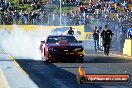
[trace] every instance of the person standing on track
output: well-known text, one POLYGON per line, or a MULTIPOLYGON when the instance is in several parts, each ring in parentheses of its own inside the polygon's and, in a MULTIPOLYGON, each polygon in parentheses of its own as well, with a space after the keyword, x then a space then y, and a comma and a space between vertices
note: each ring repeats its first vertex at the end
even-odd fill
POLYGON ((39 48, 41 55, 42 61, 44 58, 44 43, 46 42, 42 41, 41 42, 41 43, 39 47, 39 48))
POLYGON ((73 31, 72 27, 70 27, 67 34, 70 35, 74 35, 74 31, 73 31))
POLYGON ((101 36, 103 40, 104 52, 104 56, 108 55, 107 56, 109 55, 110 43, 112 39, 112 35, 114 35, 111 30, 108 30, 107 25, 105 25, 105 29, 102 31, 101 36))
POLYGON ((99 52, 99 29, 98 31, 96 25, 93 32, 93 36, 95 47, 94 45, 95 48, 95 52, 99 52))

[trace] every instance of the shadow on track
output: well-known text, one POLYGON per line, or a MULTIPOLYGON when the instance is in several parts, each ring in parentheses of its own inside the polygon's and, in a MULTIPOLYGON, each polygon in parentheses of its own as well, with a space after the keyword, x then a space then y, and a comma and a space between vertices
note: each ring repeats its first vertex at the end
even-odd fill
POLYGON ((132 60, 127 59, 122 57, 118 57, 106 56, 100 56, 92 55, 88 55, 86 56, 85 57, 85 62, 83 63, 127 63, 132 62, 132 60))
POLYGON ((26 72, 30 77, 31 80, 40 88, 104 88, 97 84, 87 84, 81 85, 77 83, 76 75, 63 69, 58 67, 55 65, 50 63, 48 64, 42 61, 38 61, 27 59, 16 59, 16 60, 18 63, 26 72))

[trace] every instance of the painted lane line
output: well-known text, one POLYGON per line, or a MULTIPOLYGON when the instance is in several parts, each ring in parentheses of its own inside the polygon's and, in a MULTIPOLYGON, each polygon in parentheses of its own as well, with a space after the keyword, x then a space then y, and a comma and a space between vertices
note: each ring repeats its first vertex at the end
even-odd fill
POLYGON ((15 60, 15 58, 11 56, 9 56, 9 59, 13 60, 13 61, 20 70, 28 77, 30 76, 21 68, 21 67, 15 60))
POLYGON ((3 51, 4 53, 8 54, 8 58, 13 61, 18 68, 28 77, 29 77, 29 76, 21 67, 16 61, 14 57, 10 55, 4 50, 3 51))

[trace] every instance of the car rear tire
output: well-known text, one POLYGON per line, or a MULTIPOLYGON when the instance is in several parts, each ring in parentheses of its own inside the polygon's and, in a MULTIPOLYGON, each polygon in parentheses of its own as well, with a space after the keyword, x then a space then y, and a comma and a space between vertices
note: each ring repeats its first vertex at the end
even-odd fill
POLYGON ((44 51, 44 57, 46 57, 45 54, 46 56, 45 52, 45 48, 44 51))
POLYGON ((84 59, 80 59, 82 60, 79 60, 79 63, 84 63, 84 59))
POLYGON ((44 62, 48 63, 51 63, 51 60, 47 60, 44 62))

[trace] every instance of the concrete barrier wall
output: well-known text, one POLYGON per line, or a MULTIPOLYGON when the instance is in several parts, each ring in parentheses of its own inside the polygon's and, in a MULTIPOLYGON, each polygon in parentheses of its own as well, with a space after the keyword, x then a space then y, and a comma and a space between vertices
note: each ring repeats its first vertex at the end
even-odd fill
POLYGON ((14 30, 24 30, 24 31, 33 33, 34 36, 41 36, 39 35, 45 36, 45 33, 43 32, 48 32, 45 30, 53 30, 57 28, 70 27, 74 28, 80 31, 81 33, 81 35, 76 37, 78 40, 82 40, 83 41, 82 45, 84 46, 85 50, 93 50, 94 48, 93 36, 92 32, 85 32, 84 29, 84 25, 80 26, 48 26, 34 25, 0 25, 0 30, 5 30, 11 32, 14 30))
POLYGON ((48 26, 34 25, 0 25, 0 30, 6 30, 10 32, 14 30, 14 29, 17 30, 23 30, 27 32, 31 32, 35 34, 35 36, 42 35, 46 36, 45 35, 45 34, 41 32, 46 32, 45 30, 53 30, 57 28, 70 27, 74 28, 80 31, 81 35, 80 35, 76 37, 78 40, 82 40, 83 41, 83 45, 86 50, 89 50, 94 49, 93 36, 92 32, 85 32, 84 29, 84 25, 80 26, 48 26), (38 32, 39 30, 40 32, 38 32))
POLYGON ((52 30, 58 28, 66 27, 70 27, 75 28, 82 32, 83 34, 84 30, 84 25, 78 26, 50 26, 36 25, 0 25, 0 30, 5 29, 9 31, 11 31, 15 29, 22 29, 26 31, 30 31, 43 30, 47 30, 45 29, 52 30))
POLYGON ((85 32, 84 29, 84 25, 80 26, 49 26, 35 25, 0 25, 0 30, 6 30, 10 32, 14 30, 14 29, 19 30, 23 30, 27 32, 35 32, 39 30, 43 31, 46 30, 53 30, 57 28, 70 27, 71 27, 78 30, 79 32, 80 30, 80 34, 82 34, 77 37, 79 41, 80 40, 87 40, 92 39, 92 32, 85 32))
POLYGON ((10 88, 4 74, 0 68, 0 88, 10 88))
POLYGON ((125 42, 123 50, 123 54, 125 55, 132 56, 132 39, 126 39, 125 42))

